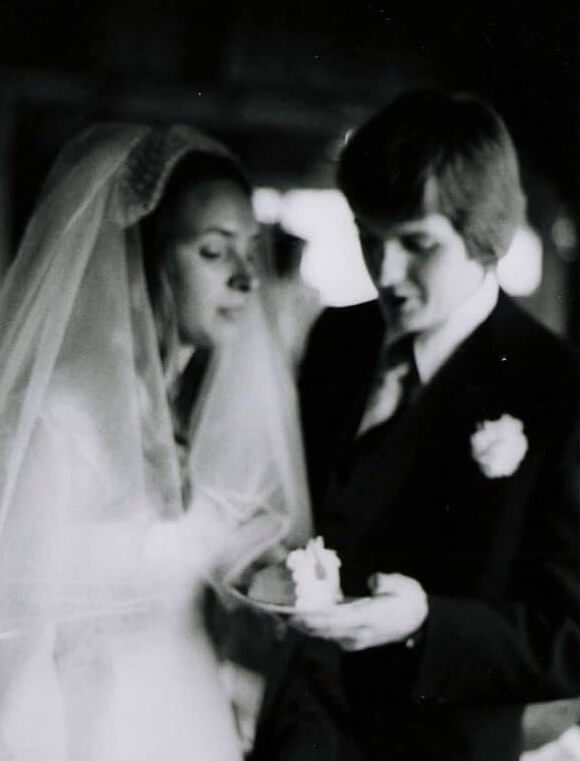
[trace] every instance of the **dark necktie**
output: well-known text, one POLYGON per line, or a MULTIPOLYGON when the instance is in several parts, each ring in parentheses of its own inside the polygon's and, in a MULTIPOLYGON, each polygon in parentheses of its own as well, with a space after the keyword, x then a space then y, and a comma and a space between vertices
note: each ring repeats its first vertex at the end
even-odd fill
POLYGON ((420 382, 414 356, 413 349, 414 336, 410 335, 401 339, 391 346, 386 348, 381 357, 373 386, 369 395, 357 435, 361 436, 369 430, 391 419, 397 413, 401 412, 409 403, 415 390, 420 382))

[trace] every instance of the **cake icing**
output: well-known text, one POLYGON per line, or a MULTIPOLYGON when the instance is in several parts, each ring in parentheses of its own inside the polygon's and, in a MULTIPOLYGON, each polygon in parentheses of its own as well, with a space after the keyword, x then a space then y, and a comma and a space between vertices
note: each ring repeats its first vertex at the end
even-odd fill
POLYGON ((260 602, 288 605, 303 611, 320 610, 335 604, 343 599, 340 583, 340 560, 335 550, 325 549, 322 536, 309 540, 305 548, 291 551, 284 562, 265 567, 255 574, 248 590, 248 596, 260 602))

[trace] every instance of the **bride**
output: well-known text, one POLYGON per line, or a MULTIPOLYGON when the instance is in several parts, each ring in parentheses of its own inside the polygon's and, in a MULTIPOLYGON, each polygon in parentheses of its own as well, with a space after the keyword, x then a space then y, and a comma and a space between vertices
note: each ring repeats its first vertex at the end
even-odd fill
POLYGON ((186 126, 157 129, 128 125, 106 125, 89 130, 65 149, 48 178, 18 254, 0 293, 0 653, 0 758, 15 761, 235 761, 243 756, 215 650, 204 621, 204 600, 209 583, 224 583, 279 540, 298 544, 309 535, 307 501, 291 380, 272 333, 273 318, 267 292, 259 288, 259 229, 252 213, 249 184, 236 159, 221 144, 186 126))

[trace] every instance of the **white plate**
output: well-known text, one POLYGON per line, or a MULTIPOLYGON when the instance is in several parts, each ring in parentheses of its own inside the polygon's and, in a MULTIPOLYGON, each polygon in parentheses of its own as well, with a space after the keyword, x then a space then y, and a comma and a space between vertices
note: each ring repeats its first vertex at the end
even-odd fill
MULTIPOLYGON (((279 603, 272 603, 258 600, 251 598, 239 589, 231 586, 226 589, 222 588, 228 597, 265 612, 289 616, 298 615, 314 611, 309 611, 290 605, 279 603)), ((340 602, 335 605, 343 605, 354 601, 357 598, 346 598, 340 602)))

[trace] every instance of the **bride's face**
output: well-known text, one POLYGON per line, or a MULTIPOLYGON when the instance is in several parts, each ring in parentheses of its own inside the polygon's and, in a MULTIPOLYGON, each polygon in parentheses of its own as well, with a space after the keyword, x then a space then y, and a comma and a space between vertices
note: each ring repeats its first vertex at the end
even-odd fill
POLYGON ((193 186, 180 196, 171 216, 172 228, 162 259, 171 285, 176 306, 179 334, 182 341, 199 346, 217 346, 231 338, 257 284, 255 265, 260 233, 249 198, 235 182, 228 180, 210 180, 193 186))

